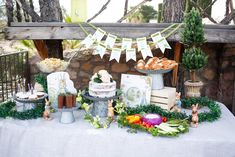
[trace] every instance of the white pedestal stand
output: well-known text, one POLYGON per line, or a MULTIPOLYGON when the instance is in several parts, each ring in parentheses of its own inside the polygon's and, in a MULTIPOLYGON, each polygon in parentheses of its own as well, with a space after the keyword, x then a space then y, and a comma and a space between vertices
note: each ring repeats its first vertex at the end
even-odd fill
POLYGON ((70 124, 74 122, 75 122, 75 120, 73 112, 74 110, 78 109, 78 107, 75 107, 71 108, 60 108, 62 109, 56 108, 56 111, 57 109, 60 113, 61 111, 60 123, 66 124, 70 124))
POLYGON ((152 90, 160 90, 164 88, 163 74, 170 72, 173 69, 161 70, 144 70, 138 69, 136 68, 137 71, 142 73, 147 74, 147 75, 152 77, 152 90))

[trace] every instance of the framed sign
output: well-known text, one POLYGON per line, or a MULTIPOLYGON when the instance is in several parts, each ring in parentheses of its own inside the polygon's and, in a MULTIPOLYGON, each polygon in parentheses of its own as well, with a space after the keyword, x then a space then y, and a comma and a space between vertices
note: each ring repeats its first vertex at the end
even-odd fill
POLYGON ((122 99, 125 104, 130 107, 134 107, 138 105, 143 105, 150 104, 151 93, 152 79, 151 77, 147 76, 138 75, 122 74, 121 79, 121 83, 120 88, 123 93, 122 95, 122 99))

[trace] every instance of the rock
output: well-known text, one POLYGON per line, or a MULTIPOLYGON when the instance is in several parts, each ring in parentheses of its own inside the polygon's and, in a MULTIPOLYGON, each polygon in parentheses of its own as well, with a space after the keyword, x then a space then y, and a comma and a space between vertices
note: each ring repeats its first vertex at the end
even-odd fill
POLYGON ((214 79, 216 74, 214 73, 216 72, 210 69, 205 69, 203 74, 206 79, 209 80, 213 80, 214 79))
POLYGON ((225 57, 235 56, 235 48, 228 48, 228 50, 227 48, 223 54, 224 58, 225 57))
POLYGON ((77 79, 77 72, 73 71, 68 71, 70 78, 70 79, 75 80, 77 79))
POLYGON ((71 62, 69 66, 73 68, 79 68, 80 67, 80 63, 77 61, 75 62, 71 62))
POLYGON ((81 66, 82 70, 89 72, 92 68, 93 66, 91 62, 86 62, 81 66))
POLYGON ((99 70, 106 69, 105 66, 101 65, 102 66, 96 66, 93 70, 93 74, 98 72, 99 70))
POLYGON ((89 74, 83 71, 80 71, 78 76, 80 77, 78 78, 82 77, 86 78, 90 78, 92 74, 89 74))
POLYGON ((112 66, 112 72, 120 73, 123 72, 127 72, 129 69, 130 68, 126 65, 128 64, 123 63, 125 64, 119 63, 114 63, 112 66))
POLYGON ((234 79, 234 71, 229 71, 231 72, 225 72, 223 75, 223 79, 227 81, 233 81, 234 79))
POLYGON ((229 62, 225 60, 224 62, 223 60, 222 67, 223 69, 227 68, 227 67, 229 64, 229 62))

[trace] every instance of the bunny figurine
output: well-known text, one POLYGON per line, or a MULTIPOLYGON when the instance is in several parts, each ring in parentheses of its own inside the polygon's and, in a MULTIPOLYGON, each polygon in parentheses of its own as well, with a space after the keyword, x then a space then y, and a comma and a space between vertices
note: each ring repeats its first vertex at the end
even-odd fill
POLYGON ((43 113, 43 118, 46 120, 51 120, 52 118, 50 116, 50 100, 49 102, 46 98, 45 101, 45 109, 43 113))
POLYGON ((108 117, 113 119, 114 117, 114 109, 112 105, 113 101, 114 100, 109 100, 108 103, 108 114, 107 115, 108 117))
POLYGON ((192 119, 191 126, 194 127, 198 127, 198 104, 194 105, 192 105, 192 119))

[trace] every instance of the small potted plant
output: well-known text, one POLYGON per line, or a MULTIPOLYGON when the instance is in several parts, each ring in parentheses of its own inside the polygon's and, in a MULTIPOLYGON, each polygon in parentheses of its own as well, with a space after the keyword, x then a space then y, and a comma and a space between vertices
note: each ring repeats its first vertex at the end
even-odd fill
POLYGON ((65 104, 67 108, 72 108, 74 103, 73 99, 74 100, 73 98, 73 94, 69 93, 66 93, 65 98, 65 104))
POLYGON ((58 97, 58 108, 63 108, 65 104, 65 94, 59 94, 58 97))
POLYGON ((182 64, 190 73, 190 80, 188 80, 184 83, 186 90, 186 96, 189 97, 201 97, 200 90, 202 88, 203 84, 200 80, 196 80, 196 71, 203 68, 207 63, 208 58, 205 53, 201 50, 200 46, 205 42, 204 34, 204 30, 202 22, 202 19, 198 10, 194 8, 190 11, 190 12, 185 15, 184 20, 184 27, 181 38, 183 43, 185 47, 186 48, 182 58, 182 64))

